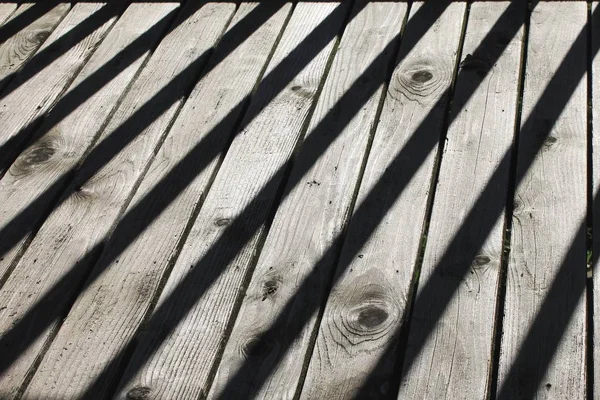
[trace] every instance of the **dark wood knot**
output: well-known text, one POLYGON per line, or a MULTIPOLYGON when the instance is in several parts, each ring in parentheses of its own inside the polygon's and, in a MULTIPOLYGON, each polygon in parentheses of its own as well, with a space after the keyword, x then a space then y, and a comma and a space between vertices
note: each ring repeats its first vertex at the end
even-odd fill
POLYGON ((43 43, 49 36, 51 34, 47 31, 41 31, 34 34, 34 41, 35 41, 39 44, 43 43))
POLYGON ((264 282, 263 286, 263 290, 262 299, 263 301, 270 297, 274 296, 276 292, 277 292, 279 288, 281 283, 281 279, 277 278, 273 278, 264 282))
POLYGON ((254 337, 247 341, 243 349, 243 353, 248 357, 264 357, 270 353, 275 346, 275 344, 273 340, 267 336, 265 336, 258 338, 254 337))
POLYGON ((149 398, 149 394, 151 393, 151 389, 148 387, 143 386, 139 386, 131 389, 127 392, 126 397, 127 399, 134 400, 145 400, 149 398))
POLYGON ((358 315, 357 320, 360 326, 364 327, 366 330, 370 330, 379 326, 383 324, 388 318, 389 314, 386 310, 375 305, 369 305, 359 311, 358 315))
POLYGON ((385 293, 381 291, 381 288, 372 287, 366 289, 364 293, 354 298, 348 310, 346 326, 353 333, 360 336, 367 334, 368 335, 378 334, 387 330, 392 320, 391 315, 393 311, 393 306, 385 293))
POLYGON ((219 227, 223 227, 229 225, 231 222, 231 218, 219 218, 214 221, 215 225, 219 227))
POLYGON ((557 142, 558 139, 554 136, 549 135, 544 141, 544 147, 548 148, 550 147, 557 142))
POLYGON ((475 257, 474 262, 475 266, 482 266, 487 264, 490 263, 491 260, 489 256, 483 255, 479 255, 475 257))
POLYGON ((432 79, 433 78, 433 74, 429 71, 425 70, 421 70, 416 72, 411 76, 412 80, 418 83, 424 83, 432 79))
POLYGON ((55 148, 51 144, 46 142, 41 143, 37 144, 24 153, 21 162, 30 165, 40 164, 45 162, 49 160, 56 152, 55 148))

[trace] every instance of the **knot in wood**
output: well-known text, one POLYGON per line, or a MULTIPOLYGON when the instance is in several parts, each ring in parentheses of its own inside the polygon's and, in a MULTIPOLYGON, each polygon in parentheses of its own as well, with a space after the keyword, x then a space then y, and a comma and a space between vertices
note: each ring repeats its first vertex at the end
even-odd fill
POLYGON ((297 85, 297 84, 290 87, 290 90, 301 98, 304 99, 311 99, 314 93, 313 89, 312 91, 310 87, 311 86, 307 86, 297 85))
POLYGON ((556 143, 558 139, 554 136, 550 135, 548 135, 544 141, 544 148, 548 149, 549 148, 556 143))
POLYGON ((444 89, 446 82, 449 82, 449 72, 444 66, 433 60, 421 60, 405 64, 401 64, 395 72, 388 90, 391 97, 400 101, 402 97, 415 101, 420 101, 444 89))
POLYGON ((262 301, 264 301, 268 298, 274 297, 280 286, 283 280, 281 276, 277 275, 278 276, 272 276, 267 279, 263 284, 262 291, 262 301))
POLYGON ((151 389, 148 387, 143 386, 139 386, 131 389, 127 392, 126 397, 127 399, 134 400, 145 400, 149 398, 149 394, 151 393, 151 389))
POLYGON ((344 316, 344 324, 348 331, 353 334, 358 336, 369 335, 376 335, 386 331, 393 322, 394 318, 392 318, 393 310, 393 304, 386 294, 380 288, 374 287, 367 287, 366 290, 359 295, 354 297, 349 304, 344 316))
POLYGON ((385 322, 385 320, 390 316, 386 310, 375 305, 368 305, 358 312, 357 321, 360 326, 367 330, 375 328, 385 322))
POLYGON ((490 263, 491 259, 489 256, 483 255, 477 255, 474 260, 474 265, 478 267, 485 265, 489 263, 490 263))
POLYGON ((216 226, 221 227, 227 226, 231 223, 232 219, 230 218, 217 218, 214 223, 216 226))
POLYGON ((420 71, 416 71, 412 76, 412 80, 419 83, 424 83, 432 79, 433 78, 433 74, 431 72, 424 70, 420 71))
POLYGON ((24 154, 24 162, 31 164, 40 164, 45 162, 49 160, 56 152, 54 148, 50 144, 43 143, 34 146, 24 154))
POLYGON ((11 173, 14 175, 20 175, 25 174, 37 167, 47 164, 54 157, 57 152, 57 148, 58 146, 53 139, 44 137, 25 150, 17 159, 11 168, 11 173))
POLYGON ((243 355, 247 358, 252 357, 265 358, 276 346, 275 341, 270 337, 265 334, 260 337, 253 337, 248 340, 243 347, 242 350, 243 355))
POLYGON ((39 44, 43 43, 49 36, 50 34, 49 32, 44 30, 45 31, 39 31, 32 34, 31 41, 36 43, 39 44))

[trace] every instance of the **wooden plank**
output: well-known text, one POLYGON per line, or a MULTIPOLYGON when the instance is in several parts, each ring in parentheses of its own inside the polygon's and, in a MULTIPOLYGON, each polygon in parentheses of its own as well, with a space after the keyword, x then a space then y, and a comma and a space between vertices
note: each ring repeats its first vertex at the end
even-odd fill
POLYGON ((395 41, 400 32, 406 10, 406 3, 370 3, 360 0, 345 31, 309 127, 308 135, 291 175, 286 197, 276 214, 223 356, 209 398, 216 398, 293 398, 303 375, 304 363, 316 323, 317 311, 325 298, 335 265, 334 253, 328 251, 343 228, 349 215, 374 120, 383 90, 383 79, 386 75, 395 41), (352 87, 353 101, 365 99, 358 113, 340 106, 340 115, 336 118, 326 118, 352 87), (335 136, 335 140, 310 168, 305 167, 313 161, 315 149, 321 147, 322 137, 335 136), (252 347, 265 340, 263 334, 280 344, 267 349, 268 353, 255 353, 252 347), (299 291, 309 275, 314 282, 309 293, 299 291), (364 78, 357 90, 354 82, 364 78), (363 75, 367 69, 370 75, 363 75))
POLYGON ((94 151, 67 190, 61 203, 48 218, 0 291, 0 302, 4 307, 0 316, 0 331, 6 350, 2 363, 8 367, 0 380, 0 393, 10 393, 17 387, 46 341, 51 339, 58 324, 57 320, 71 303, 74 295, 91 268, 95 254, 109 233, 144 170, 182 102, 183 95, 206 60, 205 56, 221 35, 235 9, 235 5, 230 3, 209 3, 199 7, 198 3, 190 3, 188 10, 195 11, 191 14, 184 12, 176 27, 162 41, 114 114, 94 151), (113 155, 115 141, 127 141, 127 134, 131 139, 117 155, 113 155), (47 293, 57 293, 48 298, 47 293), (176 86, 169 86, 174 79, 176 86))
POLYGON ((461 104, 461 109, 453 109, 444 149, 417 293, 419 300, 413 309, 406 353, 411 365, 403 367, 399 398, 487 398, 490 382, 495 321, 503 241, 504 215, 490 214, 488 210, 503 210, 507 200, 510 164, 503 157, 510 153, 515 129, 523 30, 526 8, 515 8, 510 18, 502 17, 506 24, 492 28, 510 6, 510 2, 474 2, 470 10, 463 50, 461 69, 456 85, 453 104, 461 104), (429 332, 431 308, 437 308, 440 299, 434 296, 445 288, 457 286, 454 296, 435 323, 435 331, 429 332), (496 40, 506 48, 496 63, 473 56, 480 47, 494 45, 496 40), (484 189, 493 176, 499 183, 492 192, 484 193, 484 189), (463 227, 466 214, 472 222, 467 231, 463 227), (480 248, 478 237, 483 234, 488 237, 480 248), (477 254, 474 260, 465 258, 465 254, 477 254), (422 299, 424 287, 428 288, 427 297, 422 299), (484 38, 490 44, 481 45, 484 38), (493 227, 490 232, 482 227, 493 227), (458 242, 460 246, 450 246, 458 242))
POLYGON ((143 392, 149 397, 174 398, 196 398, 206 392, 215 360, 221 351, 222 342, 258 245, 264 232, 265 221, 272 206, 285 169, 300 137, 323 75, 338 32, 346 13, 347 3, 298 3, 267 70, 267 75, 259 87, 250 107, 242 130, 233 141, 162 293, 155 311, 127 369, 118 398, 129 398, 143 392))
MULTIPOLYGON (((390 395, 395 348, 389 344, 395 339, 405 309, 427 203, 427 195, 437 151, 432 149, 417 172, 376 229, 368 216, 372 212, 378 215, 379 209, 361 213, 365 218, 352 219, 342 251, 335 284, 325 308, 301 397, 314 399, 323 398, 345 399, 366 396, 377 398, 390 395), (376 378, 370 376, 381 358, 386 358, 385 367, 378 369, 376 378), (362 247, 363 229, 374 230, 367 243, 362 247), (367 381, 377 381, 372 387, 367 381)), ((437 7, 427 8, 421 3, 414 3, 398 57, 398 64, 391 80, 358 196, 357 207, 364 201, 389 165, 416 132, 440 137, 445 108, 436 106, 444 97, 451 84, 466 6, 463 1, 449 4, 440 16, 437 7), (422 27, 411 23, 417 14, 422 19, 435 21, 423 34, 422 27), (428 130, 420 131, 421 124, 426 124, 428 130), (430 18, 418 12, 433 14, 430 18)), ((373 206, 380 207, 380 202, 376 201, 373 206)), ((432 140, 424 137, 425 143, 432 140)))
POLYGON ((0 3, 0 25, 5 23, 7 20, 13 13, 17 8, 17 4, 13 3, 0 3))
MULTIPOLYGON (((266 20, 253 34, 240 30, 228 41, 242 44, 229 54, 220 54, 231 48, 227 40, 221 43, 212 59, 218 62, 198 84, 186 102, 166 141, 160 149, 133 200, 122 223, 116 229, 112 239, 96 268, 104 271, 96 281, 79 297, 45 356, 24 397, 83 398, 94 387, 93 396, 104 398, 113 390, 123 353, 143 320, 160 285, 161 279, 184 232, 193 211, 201 201, 218 166, 219 156, 202 162, 202 155, 193 157, 192 164, 183 169, 178 167, 199 143, 211 149, 224 149, 242 110, 237 105, 250 95, 291 9, 291 4, 282 5, 273 3, 271 8, 258 7, 258 12, 267 15, 266 20), (169 197, 168 190, 176 190, 178 180, 191 181, 167 208, 162 200, 169 197), (164 189, 159 197, 151 196, 159 183, 164 189), (131 231, 140 233, 125 249, 121 243, 130 243, 131 231), (174 167, 182 172, 172 176, 174 167), (112 299, 108 303, 99 299, 112 299), (148 204, 147 197, 154 199, 148 204), (193 175, 185 179, 184 174, 193 175)), ((235 27, 245 18, 264 18, 252 12, 257 9, 257 3, 242 3, 230 26, 235 27)))
POLYGON ((586 245, 585 230, 579 227, 585 223, 586 211, 587 130, 586 125, 586 76, 578 71, 586 71, 586 41, 577 38, 586 33, 587 7, 586 2, 552 3, 540 2, 532 11, 523 102, 523 123, 520 135, 517 168, 518 183, 515 195, 510 256, 508 268, 498 382, 499 398, 586 398, 586 321, 585 296, 581 296, 586 277, 586 245), (573 92, 564 108, 537 105, 543 92, 546 100, 573 92), (554 305, 539 328, 537 316, 548 301, 554 305), (556 93, 547 93, 548 88, 555 89, 556 93), (566 59, 568 52, 575 55, 566 59), (561 84, 548 85, 553 81, 561 84))
MULTIPOLYGON (((56 6, 11 37, 0 46, 0 90, 4 88, 11 76, 15 74, 30 58, 44 42, 69 11, 71 7, 69 3, 58 3, 56 6)), ((7 22, 17 19, 32 9, 35 5, 30 3, 21 5, 7 22)))
POLYGON ((159 39, 178 4, 172 3, 162 6, 137 2, 126 11, 82 70, 66 93, 57 104, 57 108, 49 115, 35 135, 35 140, 15 161, 0 182, 0 203, 4 205, 0 210, 0 248, 2 254, 0 265, 0 277, 4 277, 28 238, 32 228, 47 211, 49 204, 58 194, 100 132, 133 78, 149 54, 151 46, 159 39))
POLYGON ((116 5, 107 5, 100 3, 82 3, 76 5, 68 14, 39 49, 40 54, 55 43, 59 44, 53 51, 62 54, 56 58, 45 68, 32 76, 24 77, 20 75, 16 77, 6 89, 0 102, 0 118, 3 128, 0 134, 0 176, 4 173, 5 169, 38 124, 41 118, 55 103, 81 69, 98 44, 105 36, 116 19, 116 5), (109 12, 109 17, 90 34, 80 41, 72 44, 71 32, 87 19, 109 12))
MULTIPOLYGON (((592 324, 593 334, 592 340, 593 346, 593 359, 587 361, 593 363, 593 376, 587 379, 593 379, 593 394, 597 400, 600 396, 600 256, 600 211, 596 208, 592 208, 592 253, 594 262, 592 266, 593 290, 592 296, 593 304, 592 310, 593 314, 593 320, 592 324)), ((592 60, 591 70, 592 84, 591 90, 592 114, 592 180, 592 184, 594 200, 595 205, 600 198, 600 110, 598 107, 600 99, 600 55, 597 51, 592 60)), ((592 13, 595 17, 590 21, 592 30, 592 49, 596 49, 600 48, 600 22, 598 2, 592 2, 592 13)))

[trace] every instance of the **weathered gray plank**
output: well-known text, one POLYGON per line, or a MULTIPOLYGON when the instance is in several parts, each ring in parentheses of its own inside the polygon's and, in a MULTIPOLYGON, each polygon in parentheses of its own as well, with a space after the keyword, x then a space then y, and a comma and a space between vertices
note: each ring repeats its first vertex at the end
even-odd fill
MULTIPOLYGON (((0 82, 5 83, 0 85, 0 90, 6 85, 8 77, 19 70, 45 41, 71 8, 69 3, 59 3, 45 14, 41 16, 29 25, 11 37, 0 46, 0 82)), ((31 10, 35 5, 32 3, 21 5, 6 23, 8 23, 31 10)))
POLYGON ((346 28, 308 130, 308 135, 291 175, 292 186, 285 190, 287 194, 276 215, 226 347, 209 398, 239 398, 247 396, 261 398, 293 398, 303 373, 304 363, 316 322, 317 311, 325 298, 335 263, 334 253, 328 251, 343 228, 349 213, 383 87, 382 77, 386 75, 392 52, 388 50, 381 58, 380 53, 385 49, 395 48, 391 44, 400 32, 406 9, 406 3, 370 3, 358 1, 358 11, 346 28), (328 118, 325 126, 323 121, 351 87, 356 101, 365 99, 358 114, 350 115, 341 107, 339 118, 328 118), (331 135, 336 135, 335 140, 304 175, 306 164, 314 158, 315 146, 331 135), (298 293, 303 283, 318 268, 310 293, 298 293), (273 341, 280 344, 269 347, 266 352, 257 352, 251 346, 260 347, 260 341, 273 341), (368 67, 372 75, 365 77, 357 91, 355 84, 368 67))
MULTIPOLYGON (((592 251, 595 262, 592 266, 593 288, 593 338, 593 359, 587 361, 593 363, 593 377, 588 377, 588 379, 593 379, 593 392, 596 399, 600 398, 600 256, 600 214, 600 210, 593 208, 592 211, 593 236, 592 251)), ((592 91, 591 95, 592 105, 592 169, 593 173, 592 178, 593 193, 596 205, 600 195, 600 110, 599 106, 600 96, 600 54, 596 53, 592 61, 592 70, 590 71, 592 79, 592 91)), ((592 36, 592 48, 596 49, 600 48, 600 18, 596 17, 591 20, 592 36)), ((594 16, 598 15, 598 2, 592 2, 592 12, 594 16)))
POLYGON ((7 20, 17 8, 17 4, 13 3, 0 3, 0 24, 4 24, 7 20))
POLYGON ((119 106, 102 135, 98 144, 65 194, 60 204, 48 218, 0 291, 0 302, 4 307, 0 315, 0 329, 7 352, 2 362, 9 366, 0 380, 0 393, 10 393, 17 387, 46 340, 50 338, 57 325, 55 318, 63 312, 89 270, 95 252, 106 238, 163 136, 182 102, 183 95, 206 60, 204 56, 221 35, 235 9, 235 5, 230 3, 209 3, 201 6, 193 2, 187 6, 193 13, 185 13, 174 29, 164 38, 119 106), (127 141, 128 134, 130 139, 115 156, 116 141, 127 141), (174 79, 178 79, 174 86, 164 89, 174 79), (48 299, 47 292, 56 294, 48 299))
POLYGON ((151 4, 135 3, 127 10, 86 64, 69 89, 58 103, 55 112, 51 112, 35 135, 35 141, 20 155, 0 181, 0 202, 3 206, 0 210, 0 243, 4 243, 0 265, 0 278, 4 276, 28 238, 30 230, 46 211, 49 203, 55 198, 87 150, 94 141, 131 81, 149 54, 149 49, 157 40, 171 18, 167 16, 177 8, 177 3, 167 3, 163 6, 151 4), (131 49, 132 45, 142 46, 143 50, 131 49), (88 93, 91 87, 98 88, 94 93, 88 93))
MULTIPOLYGON (((585 296, 581 296, 586 277, 586 247, 585 230, 579 228, 586 221, 586 78, 579 71, 586 71, 585 40, 576 40, 581 32, 586 33, 586 2, 541 2, 532 10, 523 103, 523 123, 520 135, 517 168, 518 178, 513 216, 511 246, 506 285, 506 296, 499 368, 499 397, 504 398, 557 398, 584 399, 586 391, 585 353, 586 331, 585 296), (540 107, 537 103, 548 87, 558 90, 554 97, 573 92, 565 107, 559 110, 552 106, 540 107), (545 313, 546 319, 532 331, 538 316, 549 301, 555 305, 551 311, 545 313), (580 56, 565 58, 569 51, 578 51, 580 56), (548 85, 553 78, 562 82, 553 86, 548 85), (563 77, 556 76, 560 66, 563 77)), ((546 93, 547 100, 554 95, 546 93)))
MULTIPOLYGON (((338 277, 327 303, 310 363, 302 397, 314 399, 329 398, 341 399, 354 398, 363 385, 361 396, 382 397, 390 394, 394 347, 390 350, 390 342, 396 339, 406 305, 419 243, 436 152, 432 150, 407 186, 363 247, 359 251, 364 226, 370 224, 367 210, 363 215, 365 220, 355 218, 351 221, 338 268, 338 277), (376 378, 370 376, 381 358, 386 358, 385 367, 378 370, 376 378), (376 383, 370 386, 366 379, 376 383)), ((443 107, 434 107, 448 90, 452 80, 465 9, 465 2, 456 2, 448 6, 422 36, 419 31, 422 27, 414 26, 411 30, 411 20, 425 6, 421 3, 414 3, 398 59, 399 63, 392 77, 358 196, 357 207, 361 205, 388 166, 416 132, 426 132, 437 137, 441 134, 444 111, 443 107), (424 123, 428 130, 416 130, 424 123)), ((421 11, 434 14, 439 11, 435 8, 421 11)))
POLYGON ((507 200, 510 163, 503 162, 505 154, 510 154, 515 124, 525 7, 516 8, 507 24, 490 31, 509 6, 509 2, 474 2, 470 10, 463 50, 463 59, 454 97, 454 103, 463 105, 461 109, 453 109, 444 149, 417 293, 423 295, 422 288, 427 287, 428 298, 420 298, 413 309, 406 356, 412 363, 403 369, 399 398, 463 398, 474 399, 487 397, 491 368, 495 315, 503 242, 504 215, 489 214, 488 209, 503 209, 507 200), (443 292, 442 288, 457 286, 455 295, 435 324, 435 331, 429 332, 431 307, 438 307, 436 293, 443 292), (485 58, 486 52, 476 51, 483 56, 472 56, 485 38, 487 46, 505 45, 506 37, 512 38, 495 65, 485 58), (482 193, 492 175, 500 182, 493 193, 482 193), (482 247, 472 248, 483 231, 487 237, 482 247), (463 225, 467 214, 473 222, 465 235, 463 225), (452 254, 446 254, 451 243, 461 242, 452 254), (465 259, 465 254, 479 254, 473 259, 465 259), (423 342, 423 337, 428 337, 421 349, 416 343, 423 342), (481 226, 494 227, 489 234, 481 226), (477 82, 477 89, 473 92, 473 82, 477 82), (477 215, 472 215, 472 210, 479 211, 477 215))
POLYGON ((83 3, 75 5, 40 48, 39 53, 56 43, 60 43, 53 51, 61 54, 46 67, 33 76, 23 77, 17 76, 6 89, 7 93, 0 101, 0 121, 2 121, 2 132, 0 132, 0 175, 2 175, 8 163, 16 154, 20 147, 29 136, 38 119, 46 113, 55 103, 77 74, 116 20, 116 12, 102 24, 82 40, 74 44, 70 38, 71 31, 88 18, 96 14, 101 14, 116 9, 117 3, 106 5, 99 3, 83 3))
MULTIPOLYGON (((184 169, 178 168, 199 143, 216 151, 224 148, 242 109, 236 106, 249 96, 271 51, 291 9, 291 4, 281 6, 273 3, 279 10, 274 13, 272 9, 259 7, 262 14, 273 15, 248 37, 246 31, 240 31, 229 39, 232 43, 242 43, 230 54, 221 54, 220 49, 227 51, 231 47, 227 41, 221 43, 212 59, 222 62, 210 66, 210 71, 198 84, 186 102, 167 139, 159 151, 125 215, 124 224, 118 226, 103 256, 96 267, 103 270, 99 278, 79 297, 45 356, 24 397, 82 398, 95 383, 92 398, 102 398, 114 388, 114 381, 124 350, 135 334, 150 306, 165 270, 194 210, 203 196, 218 165, 219 156, 203 161, 202 154, 193 157, 193 162, 184 169), (162 199, 169 197, 168 190, 175 190, 180 179, 191 181, 185 190, 166 208, 162 199), (141 232, 125 250, 121 243, 129 243, 133 232, 141 232), (154 192, 158 183, 165 189, 157 197, 154 192), (175 176, 171 175, 175 167, 181 171, 175 176), (200 172, 186 179, 183 174, 193 174, 200 172), (151 204, 145 199, 154 196, 151 204), (145 228, 149 219, 154 221, 145 228)), ((263 18, 250 13, 257 9, 257 3, 242 3, 230 26, 235 27, 245 18, 263 18)))
POLYGON ((233 141, 158 302, 158 306, 129 364, 118 398, 130 398, 138 393, 146 393, 147 398, 196 398, 205 393, 213 365, 220 352, 223 338, 264 229, 264 223, 281 182, 283 169, 288 162, 301 134, 334 44, 335 35, 340 29, 347 5, 332 3, 298 3, 267 70, 267 76, 262 82, 248 111, 249 121, 233 141), (290 66, 281 69, 280 64, 290 66))

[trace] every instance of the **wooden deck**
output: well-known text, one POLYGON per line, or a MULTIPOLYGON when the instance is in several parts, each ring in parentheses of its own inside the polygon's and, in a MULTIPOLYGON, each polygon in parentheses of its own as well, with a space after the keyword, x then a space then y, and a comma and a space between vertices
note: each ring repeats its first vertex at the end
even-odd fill
POLYGON ((401 2, 365 0, 237 3, 228 1, 64 3, 0 3, 0 399, 315 399, 600 399, 600 275, 591 273, 600 258, 600 153, 600 41, 600 9, 594 1, 455 1, 401 2))

